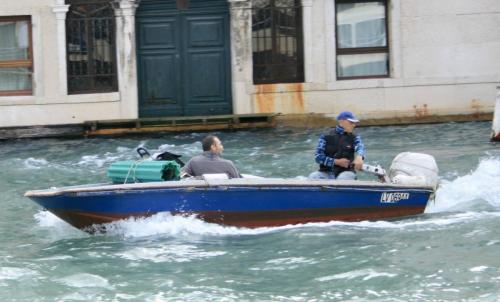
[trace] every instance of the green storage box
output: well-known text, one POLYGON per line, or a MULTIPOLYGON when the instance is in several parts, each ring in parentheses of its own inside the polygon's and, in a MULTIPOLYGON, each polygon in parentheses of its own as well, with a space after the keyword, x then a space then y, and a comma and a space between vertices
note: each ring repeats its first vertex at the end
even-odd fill
POLYGON ((147 160, 145 161, 118 161, 111 164, 107 171, 107 176, 114 183, 124 183, 147 182, 167 181, 178 180, 180 175, 180 165, 174 161, 159 161, 147 160))

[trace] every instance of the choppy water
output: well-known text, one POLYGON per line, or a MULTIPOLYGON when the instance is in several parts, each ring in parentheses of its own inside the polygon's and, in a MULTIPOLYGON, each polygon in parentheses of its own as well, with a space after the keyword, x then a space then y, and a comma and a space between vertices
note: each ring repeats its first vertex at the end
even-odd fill
MULTIPOLYGON (((368 152, 368 162, 388 167, 394 156, 403 151, 425 152, 434 155, 440 168, 441 185, 434 202, 421 217, 388 222, 330 223, 256 229, 241 229, 208 224, 195 219, 160 214, 147 219, 115 223, 107 234, 91 236, 73 228, 22 196, 25 190, 106 181, 105 170, 112 161, 135 158, 134 148, 144 146, 154 151, 165 148, 184 155, 184 160, 200 152, 203 133, 173 134, 135 138, 62 140, 50 139, 0 142, 0 301, 500 301, 500 146, 488 143, 491 123, 448 123, 450 124, 360 128, 368 152)), ((267 130, 218 133, 226 147, 225 157, 234 160, 242 173, 273 177, 303 177, 315 169, 313 153, 320 130, 273 129, 267 130)))

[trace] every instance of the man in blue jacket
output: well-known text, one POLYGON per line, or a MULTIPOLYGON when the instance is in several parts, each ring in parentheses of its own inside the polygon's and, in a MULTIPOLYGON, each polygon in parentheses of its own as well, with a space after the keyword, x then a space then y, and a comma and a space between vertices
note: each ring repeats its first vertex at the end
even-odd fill
POLYGON ((361 169, 364 162, 365 148, 360 136, 352 132, 359 121, 352 112, 344 111, 337 116, 338 125, 327 133, 321 135, 316 149, 315 160, 319 165, 319 170, 310 174, 308 178, 315 179, 328 179, 351 180, 356 179, 356 171, 361 169))

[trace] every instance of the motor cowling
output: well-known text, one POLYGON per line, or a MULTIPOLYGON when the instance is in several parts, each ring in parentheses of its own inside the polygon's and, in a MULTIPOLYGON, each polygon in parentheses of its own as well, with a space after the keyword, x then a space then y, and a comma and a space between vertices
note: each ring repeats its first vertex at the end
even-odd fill
POLYGON ((438 167, 434 157, 428 154, 408 152, 404 152, 397 155, 394 159, 390 167, 389 173, 389 177, 392 183, 412 185, 422 185, 431 186, 436 189, 439 181, 438 176, 438 167))

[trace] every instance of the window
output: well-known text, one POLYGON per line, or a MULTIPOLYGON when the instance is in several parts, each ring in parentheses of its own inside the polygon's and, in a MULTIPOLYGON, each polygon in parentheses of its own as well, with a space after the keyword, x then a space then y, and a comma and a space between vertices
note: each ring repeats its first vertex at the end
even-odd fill
POLYGON ((252 37, 253 59, 253 80, 255 84, 304 82, 303 64, 302 25, 302 9, 300 4, 300 0, 254 0, 252 3, 253 7, 252 14, 252 37))
POLYGON ((337 79, 389 77, 389 54, 387 28, 387 0, 378 1, 364 0, 365 1, 343 0, 336 0, 336 19, 337 79))
POLYGON ((5 95, 32 95, 32 75, 33 67, 31 33, 31 18, 28 16, 19 16, 17 17, 0 17, 0 96, 5 95))
POLYGON ((67 51, 68 94, 95 93, 117 91, 117 81, 115 43, 115 27, 114 12, 111 0, 67 0, 66 2, 71 5, 66 19, 67 51))

